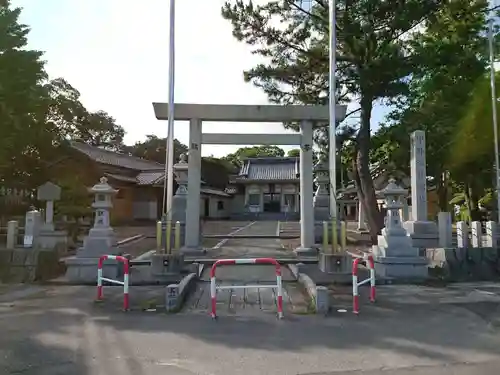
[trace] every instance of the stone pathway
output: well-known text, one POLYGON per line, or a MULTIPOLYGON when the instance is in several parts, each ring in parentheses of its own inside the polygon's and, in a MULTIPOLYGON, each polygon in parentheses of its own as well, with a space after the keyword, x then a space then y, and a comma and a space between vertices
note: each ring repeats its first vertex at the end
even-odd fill
MULTIPOLYGON (((261 313, 268 314, 277 314, 276 295, 276 290, 268 288, 250 288, 248 289, 231 289, 219 290, 217 293, 217 315, 222 317, 234 315, 241 316, 254 316, 261 313)), ((285 316, 289 316, 289 314, 306 314, 311 312, 307 297, 300 286, 294 282, 283 283, 283 307, 285 316)), ((196 313, 209 314, 211 306, 210 287, 210 282, 201 282, 197 284, 196 289, 190 296, 186 302, 183 313, 196 313)), ((235 285, 256 285, 256 283, 249 283, 245 282, 241 283, 222 282, 217 284, 226 286, 235 285)), ((260 285, 270 284, 261 282, 260 285)))
MULTIPOLYGON (((286 258, 295 257, 295 253, 282 247, 280 239, 276 238, 230 238, 228 237, 221 246, 208 251, 206 255, 213 258, 250 258, 263 257, 286 258)), ((243 222, 236 226, 232 227, 232 231, 224 233, 227 234, 232 232, 237 236, 277 236, 278 222, 274 221, 261 221, 259 222, 243 222)))

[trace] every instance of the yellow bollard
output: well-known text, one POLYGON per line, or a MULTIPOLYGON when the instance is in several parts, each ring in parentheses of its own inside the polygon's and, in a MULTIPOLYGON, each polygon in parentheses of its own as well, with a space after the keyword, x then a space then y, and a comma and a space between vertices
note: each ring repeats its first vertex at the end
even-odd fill
POLYGON ((180 249, 181 237, 181 226, 180 221, 176 221, 175 226, 175 231, 174 244, 174 248, 175 250, 179 250, 180 249))
POLYGON ((338 249, 338 244, 337 225, 337 221, 338 220, 334 219, 332 221, 332 253, 335 254, 337 253, 338 249))
POLYGON ((328 250, 328 240, 329 234, 328 225, 329 225, 328 221, 323 221, 323 250, 326 254, 328 250))
POLYGON ((160 253, 162 249, 162 225, 161 221, 158 221, 156 227, 156 249, 157 253, 160 253))
POLYGON ((171 221, 167 221, 166 224, 165 236, 166 240, 165 251, 166 254, 171 254, 171 241, 172 225, 171 221))
POLYGON ((346 228, 346 224, 345 220, 340 222, 341 226, 340 235, 341 236, 340 240, 341 244, 341 247, 344 252, 347 250, 347 239, 346 228))

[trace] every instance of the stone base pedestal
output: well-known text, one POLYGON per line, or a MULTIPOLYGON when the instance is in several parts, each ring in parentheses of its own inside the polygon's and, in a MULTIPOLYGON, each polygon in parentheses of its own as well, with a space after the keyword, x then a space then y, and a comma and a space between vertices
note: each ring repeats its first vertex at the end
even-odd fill
POLYGON ((304 257, 311 256, 317 256, 318 252, 319 251, 315 248, 308 248, 300 247, 300 246, 294 250, 295 254, 300 257, 301 256, 306 256, 304 257))
POLYGON ((403 223, 403 226, 406 230, 411 239, 412 246, 416 248, 434 248, 439 247, 439 234, 437 224, 433 222, 429 221, 408 221, 403 223))
MULTIPOLYGON (((65 277, 70 283, 81 284, 92 284, 96 285, 97 281, 98 258, 89 258, 91 257, 83 258, 75 257, 64 260, 67 268, 65 277)), ((121 279, 124 275, 118 275, 119 267, 118 262, 111 260, 103 262, 103 277, 114 279, 120 278, 121 279)))
POLYGON ((351 274, 352 268, 352 257, 345 253, 339 254, 333 254, 325 253, 321 251, 319 254, 319 260, 318 265, 321 271, 326 273, 333 274, 339 274, 337 273, 346 274, 351 274))
POLYGON ((391 279, 391 278, 403 280, 423 280, 428 278, 428 260, 424 257, 374 257, 376 277, 391 279))
POLYGON ((168 276, 181 273, 184 267, 184 254, 155 254, 151 256, 151 266, 150 270, 153 278, 157 277, 168 276))
POLYGON ((188 257, 198 257, 203 255, 206 254, 207 250, 201 247, 194 248, 192 247, 184 247, 180 249, 180 252, 183 256, 188 257))
POLYGON ((39 247, 43 249, 54 249, 59 246, 66 246, 66 248, 68 244, 67 231, 46 231, 42 229, 39 234, 38 243, 39 247))

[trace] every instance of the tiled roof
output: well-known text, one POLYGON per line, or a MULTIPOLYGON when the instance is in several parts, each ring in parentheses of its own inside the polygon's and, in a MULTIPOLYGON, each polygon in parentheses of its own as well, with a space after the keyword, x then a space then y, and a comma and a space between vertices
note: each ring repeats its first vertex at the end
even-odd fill
POLYGON ((139 171, 158 170, 163 168, 163 165, 155 162, 128 155, 106 150, 79 142, 73 141, 71 143, 71 147, 87 155, 91 159, 99 163, 106 164, 139 171))
POLYGON ((138 185, 151 185, 156 184, 163 181, 163 178, 165 174, 164 170, 160 170, 162 171, 147 171, 139 173, 136 178, 138 185))
POLYGON ((120 181, 136 183, 137 181, 135 177, 132 177, 121 175, 109 173, 105 173, 106 177, 109 177, 116 180, 120 181))
POLYGON ((281 180, 279 181, 288 180, 297 180, 299 177, 299 158, 293 157, 288 157, 284 158, 278 157, 268 157, 266 158, 251 158, 246 160, 239 173, 237 180, 281 180))

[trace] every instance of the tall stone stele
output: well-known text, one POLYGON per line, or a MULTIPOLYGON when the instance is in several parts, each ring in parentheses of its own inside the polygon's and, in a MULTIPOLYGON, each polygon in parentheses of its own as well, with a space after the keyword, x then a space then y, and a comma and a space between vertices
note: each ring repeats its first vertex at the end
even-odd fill
POLYGON ((53 220, 54 218, 54 203, 60 200, 61 196, 61 188, 57 185, 49 181, 38 187, 37 192, 37 199, 42 202, 46 202, 45 219, 41 226, 39 234, 39 239, 38 243, 41 248, 49 249, 53 249, 61 245, 64 249, 67 245, 67 231, 56 231, 53 220))
POLYGON ((428 274, 427 265, 427 258, 419 256, 419 249, 412 246, 412 242, 401 222, 400 211, 403 206, 402 199, 406 197, 407 191, 396 184, 395 180, 391 178, 388 185, 382 192, 386 201, 387 213, 384 220, 385 226, 378 238, 378 245, 373 245, 373 252, 375 263, 375 267, 377 275, 384 278, 421 279, 426 278, 428 274))
POLYGON ((405 221, 404 226, 411 238, 413 246, 419 248, 431 248, 438 247, 439 239, 437 224, 428 220, 427 199, 426 168, 426 157, 425 132, 420 130, 411 133, 411 158, 410 162, 411 172, 411 192, 412 208, 411 221, 405 221))

